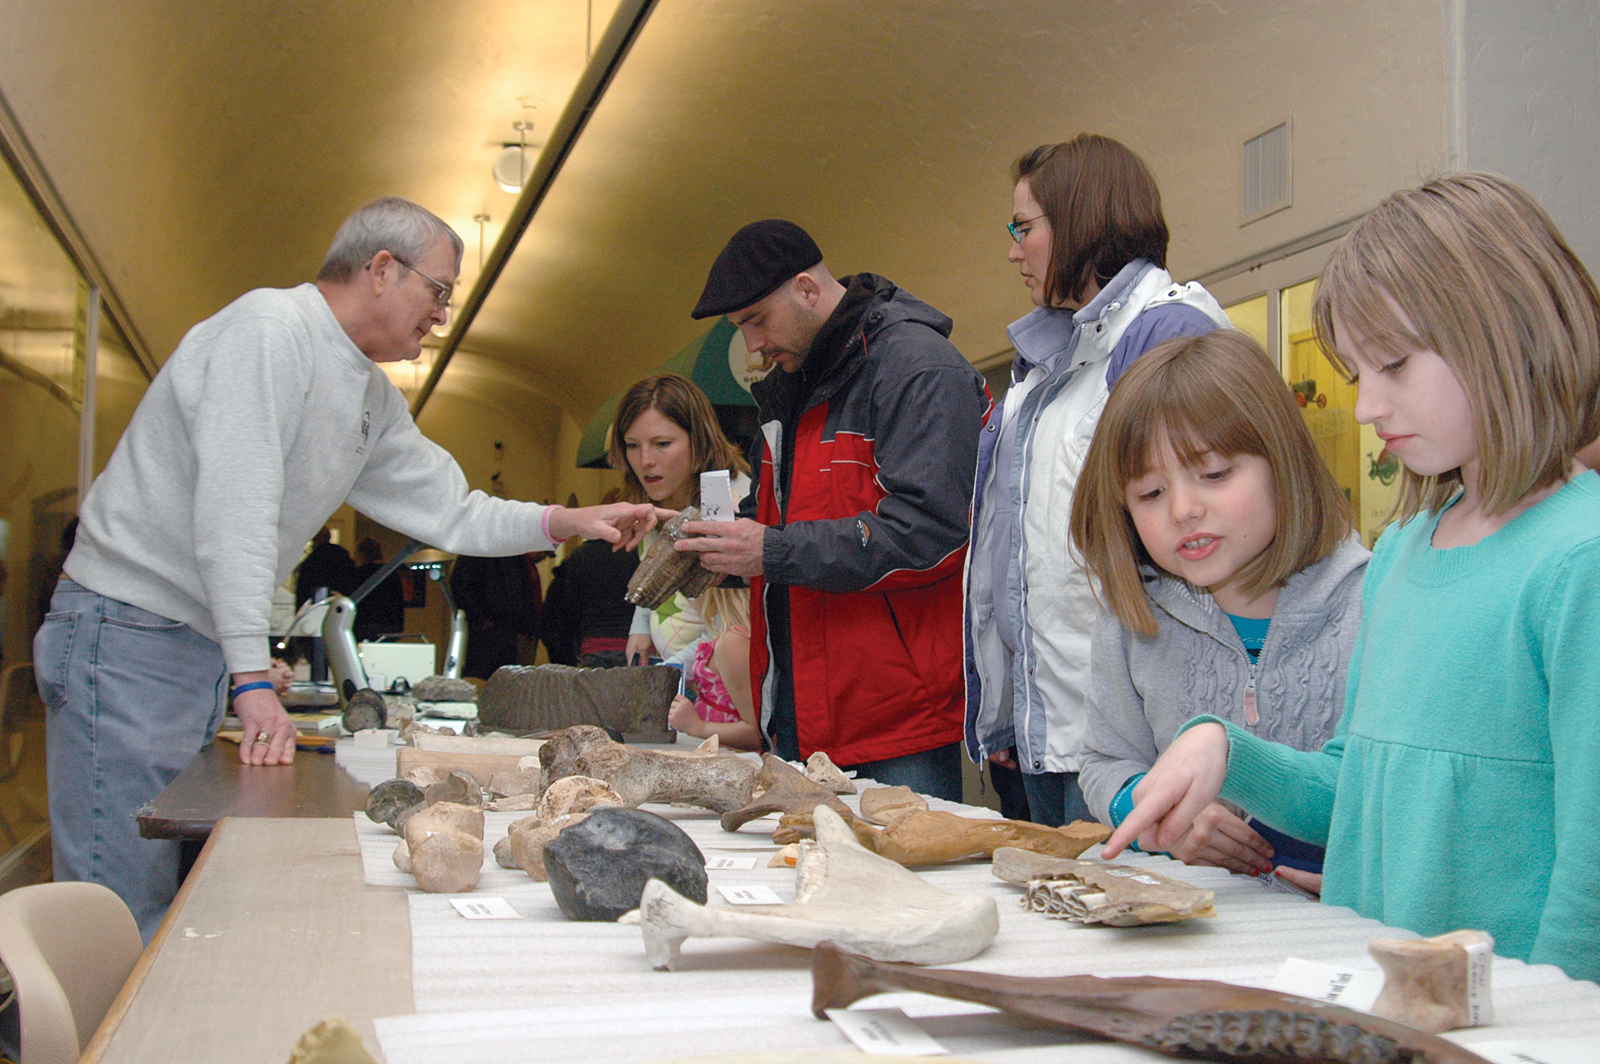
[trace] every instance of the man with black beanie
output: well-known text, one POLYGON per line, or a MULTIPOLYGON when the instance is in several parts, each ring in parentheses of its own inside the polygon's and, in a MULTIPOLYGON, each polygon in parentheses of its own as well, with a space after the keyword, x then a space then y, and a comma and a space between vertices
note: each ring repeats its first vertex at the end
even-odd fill
POLYGON ((762 729, 779 755, 796 760, 819 750, 864 777, 957 801, 961 799, 960 743, 963 726, 962 576, 977 442, 989 404, 982 378, 948 340, 952 320, 882 277, 868 273, 834 279, 812 237, 791 221, 767 220, 747 225, 732 237, 714 264, 693 318, 726 314, 741 331, 748 348, 782 369, 753 386, 763 427, 751 460, 756 480, 735 522, 689 522, 678 550, 697 550, 708 569, 751 578, 752 668, 762 729))

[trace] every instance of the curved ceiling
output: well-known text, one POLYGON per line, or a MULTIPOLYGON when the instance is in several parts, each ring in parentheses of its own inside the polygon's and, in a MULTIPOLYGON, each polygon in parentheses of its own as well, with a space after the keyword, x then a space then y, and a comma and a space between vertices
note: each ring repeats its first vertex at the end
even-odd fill
MULTIPOLYGON (((733 229, 755 218, 786 215, 811 230, 837 273, 868 269, 888 275, 955 318, 955 343, 977 361, 1005 349, 1004 325, 1030 306, 1008 264, 1009 162, 1022 150, 1091 128, 1124 138, 1149 159, 1167 194, 1174 272, 1190 276, 1347 218, 1442 162, 1442 39, 1437 1, 1259 0, 872 0, 659 0, 461 344, 481 360, 459 386, 502 387, 504 374, 480 372, 491 361, 581 422, 611 394, 682 347, 705 326, 688 318, 711 260, 733 229), (1297 156, 1317 165, 1297 172, 1295 208, 1242 228, 1236 215, 1238 138, 1292 114, 1297 156)), ((474 280, 480 246, 476 215, 488 214, 483 241, 492 246, 517 200, 494 187, 488 168, 530 102, 537 143, 549 132, 617 0, 587 0, 387 0, 382 5, 320 0, 156 0, 140 4, 11 0, 0 11, 0 91, 158 362, 191 326, 252 286, 292 284, 311 277, 338 222, 360 202, 391 191, 430 206, 466 237, 463 283, 474 280)))

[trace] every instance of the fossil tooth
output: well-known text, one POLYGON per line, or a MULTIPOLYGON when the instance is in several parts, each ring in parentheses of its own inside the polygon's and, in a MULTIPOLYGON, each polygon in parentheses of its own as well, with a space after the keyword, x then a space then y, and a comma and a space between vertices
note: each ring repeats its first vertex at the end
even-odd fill
POLYGON ((830 941, 845 943, 867 955, 928 964, 957 962, 977 955, 993 941, 999 930, 998 909, 992 897, 952 895, 933 887, 911 872, 864 849, 844 820, 824 804, 814 810, 817 840, 802 847, 796 870, 796 901, 793 905, 701 906, 681 896, 663 883, 651 880, 640 899, 640 919, 648 962, 660 971, 676 967, 682 942, 689 937, 740 937, 807 947, 830 941))
POLYGON ((695 598, 710 586, 717 576, 701 565, 697 554, 690 552, 676 552, 674 543, 686 536, 682 529, 683 523, 700 520, 698 508, 689 506, 663 525, 629 582, 625 597, 628 602, 655 610, 680 590, 687 598, 695 598))
POLYGON ((1213 893, 1151 871, 1119 865, 1054 858, 1005 846, 995 851, 992 871, 996 878, 1026 885, 1023 907, 1049 916, 1082 923, 1115 926, 1135 926, 1215 916, 1213 893))
POLYGON ((821 1020, 828 1008, 841 1008, 875 993, 911 991, 984 1004, 1014 1014, 1179 1057, 1277 1064, 1488 1064, 1468 1049, 1402 1024, 1333 1005, 1271 991, 1210 981, 1142 977, 1104 978, 1086 975, 1038 978, 946 969, 924 969, 909 964, 879 962, 824 942, 812 953, 813 1013, 821 1020))

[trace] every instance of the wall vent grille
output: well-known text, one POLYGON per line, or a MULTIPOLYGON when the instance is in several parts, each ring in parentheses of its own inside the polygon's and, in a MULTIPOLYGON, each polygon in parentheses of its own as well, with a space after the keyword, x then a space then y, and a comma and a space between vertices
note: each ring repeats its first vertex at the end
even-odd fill
POLYGON ((1281 122, 1246 140, 1242 145, 1241 224, 1245 224, 1292 205, 1292 182, 1290 164, 1290 137, 1289 122, 1281 122))

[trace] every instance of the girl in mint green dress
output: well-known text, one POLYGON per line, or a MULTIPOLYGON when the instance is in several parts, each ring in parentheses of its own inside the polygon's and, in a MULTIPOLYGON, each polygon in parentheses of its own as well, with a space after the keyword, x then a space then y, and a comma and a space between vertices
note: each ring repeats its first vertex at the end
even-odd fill
POLYGON ((1530 195, 1499 177, 1465 173, 1390 196, 1346 237, 1321 276, 1314 311, 1319 336, 1336 367, 1359 384, 1356 418, 1371 425, 1406 468, 1397 518, 1377 543, 1364 580, 1362 624, 1350 664, 1346 711, 1334 738, 1319 751, 1293 751, 1208 716, 1193 719, 1134 791, 1136 805, 1105 848, 1107 858, 1133 840, 1159 850, 1219 794, 1294 837, 1327 842, 1322 899, 1427 936, 1467 928, 1491 932, 1503 955, 1558 965, 1576 979, 1600 978, 1600 834, 1592 825, 1600 794, 1600 478, 1579 464, 1600 434, 1600 297, 1590 276, 1530 195))

